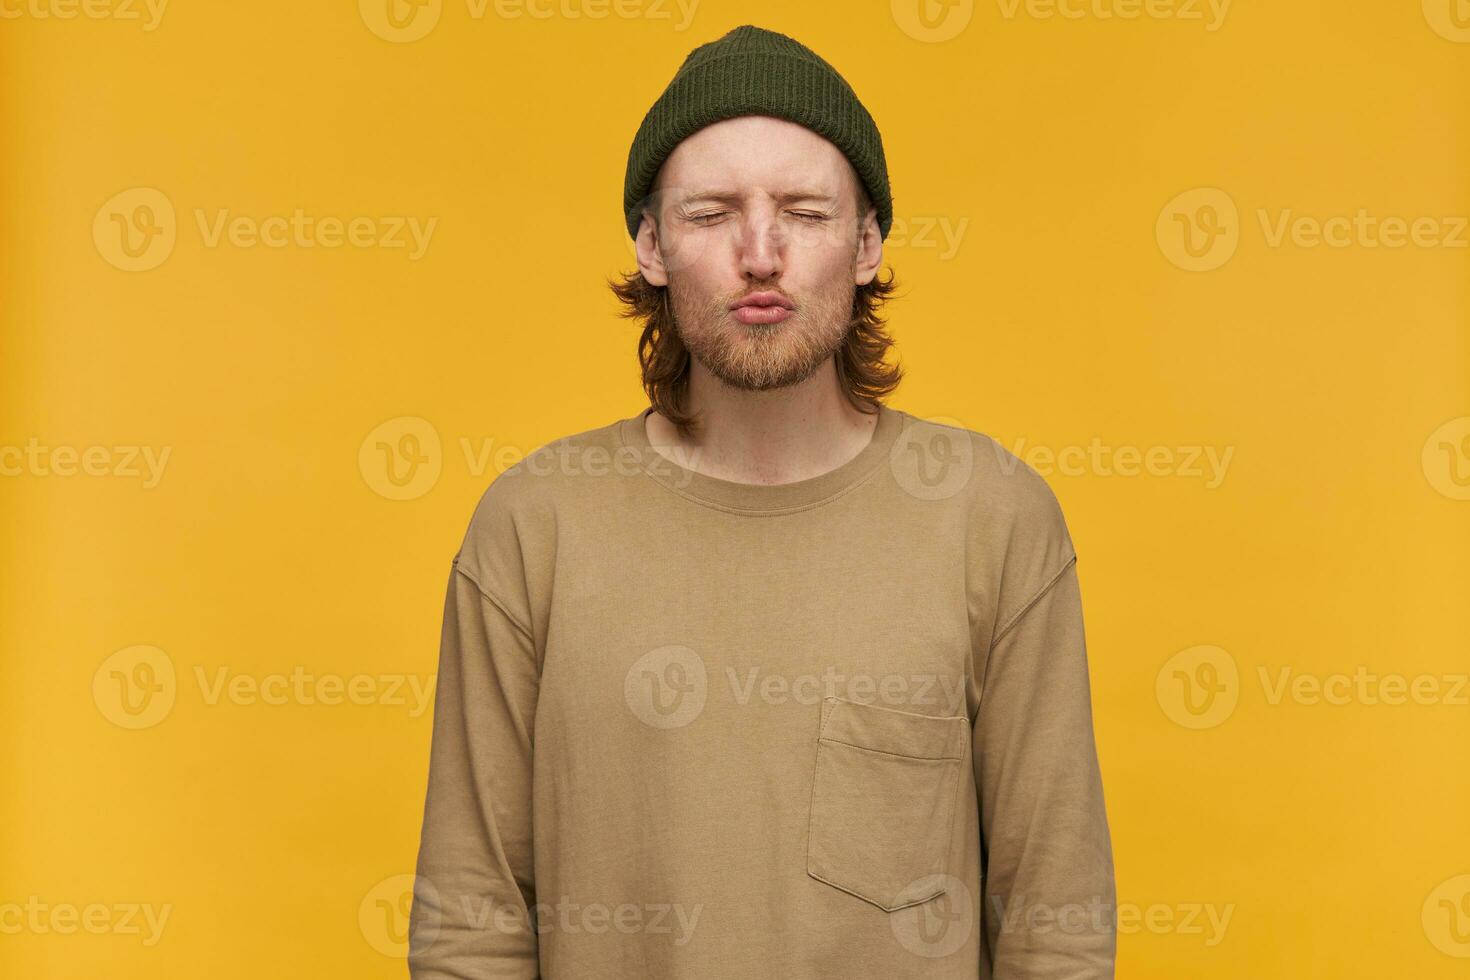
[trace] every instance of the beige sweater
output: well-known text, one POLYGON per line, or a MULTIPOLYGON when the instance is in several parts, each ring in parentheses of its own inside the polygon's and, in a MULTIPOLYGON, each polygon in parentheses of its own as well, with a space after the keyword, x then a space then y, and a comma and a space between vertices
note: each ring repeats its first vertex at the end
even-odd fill
POLYGON ((481 498, 449 573, 409 956, 412 977, 569 980, 1074 979, 1112 977, 1115 948, 1113 860, 1094 739, 1076 557, 1057 499, 1041 477, 987 436, 883 407, 871 442, 846 464, 815 478, 771 487, 717 480, 651 450, 640 414, 545 445, 494 480, 481 498))

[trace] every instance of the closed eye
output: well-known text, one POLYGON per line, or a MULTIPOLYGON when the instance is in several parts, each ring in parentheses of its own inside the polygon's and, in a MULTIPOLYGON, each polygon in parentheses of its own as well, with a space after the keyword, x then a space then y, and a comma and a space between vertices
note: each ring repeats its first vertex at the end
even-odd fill
MULTIPOLYGON (((730 212, 707 212, 700 214, 688 216, 688 220, 698 223, 705 224, 728 214, 730 212)), ((828 220, 828 216, 824 214, 805 212, 788 212, 795 217, 807 222, 820 222, 828 220)))

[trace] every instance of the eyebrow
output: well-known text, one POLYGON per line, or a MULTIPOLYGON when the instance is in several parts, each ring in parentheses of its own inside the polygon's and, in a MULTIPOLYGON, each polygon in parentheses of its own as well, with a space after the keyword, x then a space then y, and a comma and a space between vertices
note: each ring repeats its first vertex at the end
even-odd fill
MULTIPOLYGON (((732 204, 738 204, 743 200, 744 194, 740 192, 715 190, 702 190, 680 197, 679 203, 686 206, 692 203, 705 201, 732 204)), ((837 203, 838 196, 815 190, 800 190, 776 195, 778 203, 790 203, 798 201, 814 201, 826 203, 837 203)))

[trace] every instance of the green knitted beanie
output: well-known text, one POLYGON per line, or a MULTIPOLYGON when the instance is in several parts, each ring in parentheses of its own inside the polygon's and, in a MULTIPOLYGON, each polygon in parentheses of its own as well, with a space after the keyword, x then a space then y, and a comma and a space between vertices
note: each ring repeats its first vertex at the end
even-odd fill
POLYGON ((843 77, 816 53, 788 36, 747 24, 693 50, 643 120, 629 152, 624 191, 624 212, 629 234, 636 239, 642 208, 663 163, 681 141, 708 124, 743 115, 770 115, 803 125, 831 141, 847 156, 866 188, 874 206, 881 235, 885 239, 892 223, 892 203, 881 136, 872 118, 843 77))

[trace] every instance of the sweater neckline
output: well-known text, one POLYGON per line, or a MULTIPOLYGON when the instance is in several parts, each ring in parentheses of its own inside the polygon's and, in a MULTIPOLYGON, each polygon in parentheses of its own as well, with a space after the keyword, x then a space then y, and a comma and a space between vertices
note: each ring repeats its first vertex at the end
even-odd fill
POLYGON ((902 411, 878 402, 878 419, 869 440, 857 454, 833 469, 811 478, 780 484, 755 484, 722 479, 687 468, 653 448, 647 436, 646 420, 653 410, 650 406, 618 423, 619 441, 623 447, 632 450, 638 467, 650 478, 684 497, 717 509, 744 514, 780 514, 816 506, 842 495, 856 487, 887 461, 902 426, 902 411))

